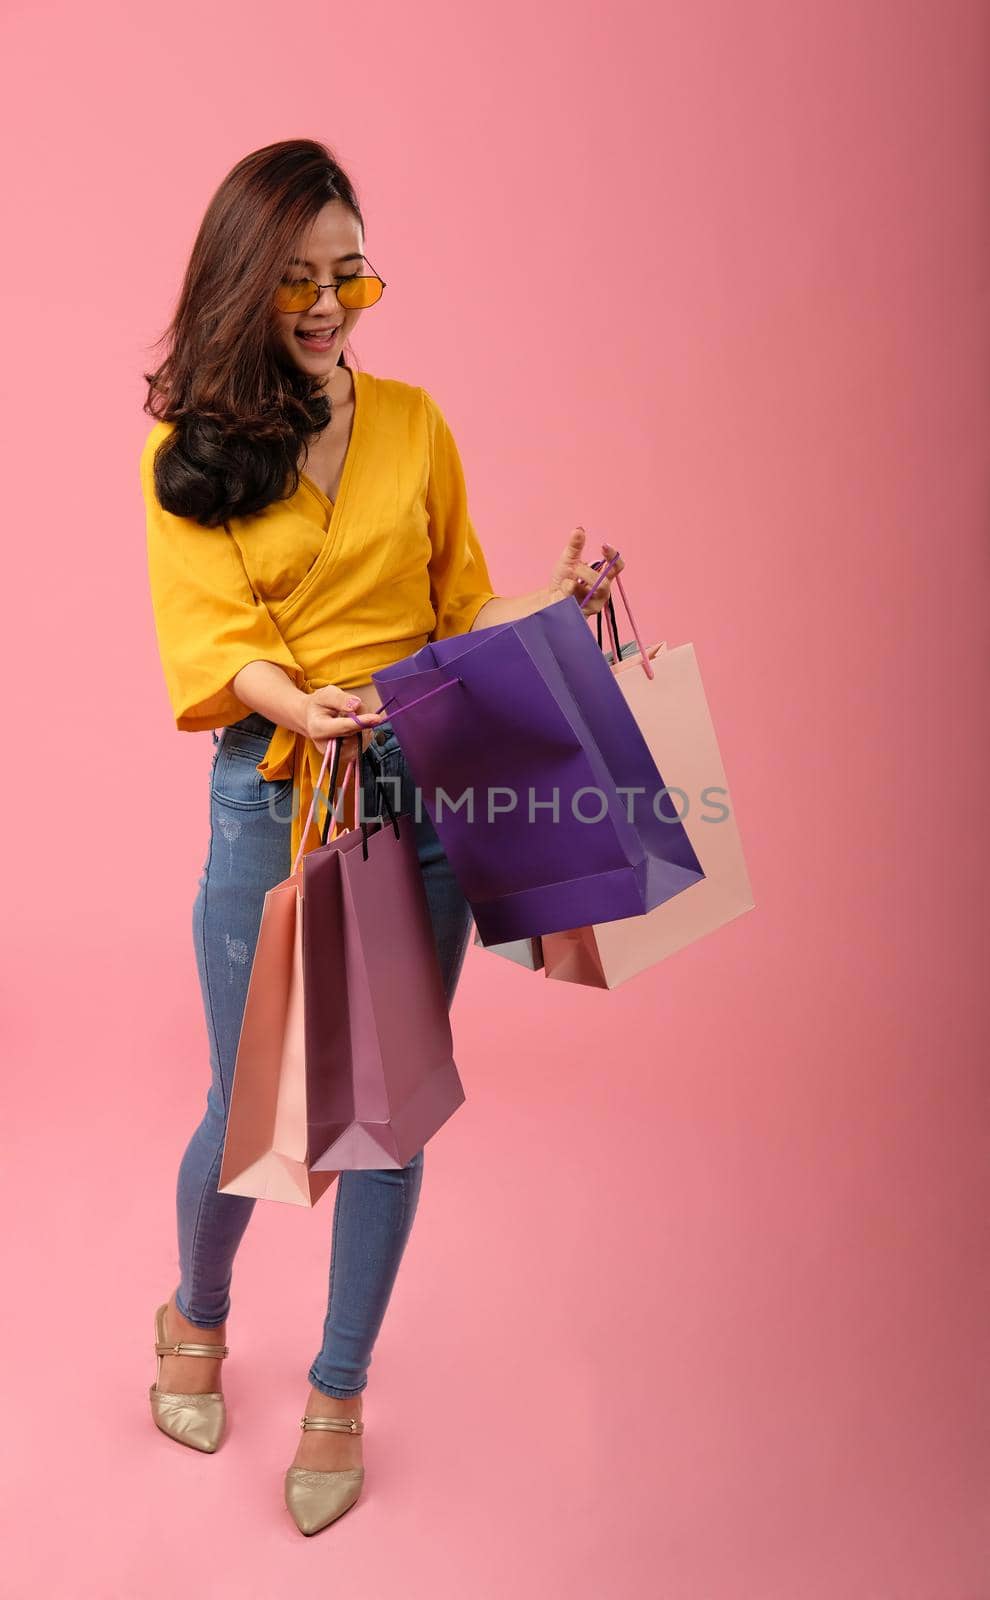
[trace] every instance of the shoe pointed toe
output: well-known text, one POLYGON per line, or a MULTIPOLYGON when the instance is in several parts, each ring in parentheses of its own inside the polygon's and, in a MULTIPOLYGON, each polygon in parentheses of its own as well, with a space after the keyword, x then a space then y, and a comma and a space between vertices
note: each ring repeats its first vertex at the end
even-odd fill
POLYGON ((321 1471, 292 1467, 286 1471, 284 1485, 285 1503, 300 1531, 308 1535, 316 1533, 334 1521, 353 1505, 360 1495, 364 1479, 364 1467, 321 1471))
POLYGON ((155 1349, 159 1360, 155 1382, 150 1386, 149 1395, 153 1420, 159 1429, 174 1440, 207 1453, 216 1451, 224 1435, 227 1417, 224 1395, 220 1390, 197 1393, 170 1392, 160 1388, 163 1358, 167 1355, 186 1355, 223 1361, 229 1353, 226 1344, 180 1340, 174 1341, 167 1336, 167 1316, 169 1305, 168 1300, 158 1307, 155 1316, 155 1349))
POLYGON ((216 1451, 224 1436, 226 1425, 226 1409, 223 1393, 190 1394, 161 1392, 153 1385, 149 1392, 153 1418, 159 1429, 175 1440, 207 1453, 216 1451))

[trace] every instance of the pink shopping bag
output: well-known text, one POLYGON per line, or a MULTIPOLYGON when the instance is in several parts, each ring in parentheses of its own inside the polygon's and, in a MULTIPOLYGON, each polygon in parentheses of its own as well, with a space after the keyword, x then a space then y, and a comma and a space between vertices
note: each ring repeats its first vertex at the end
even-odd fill
MULTIPOLYGON (((646 651, 629 615, 637 646, 635 654, 624 656, 618 645, 613 613, 610 620, 615 678, 671 794, 705 877, 646 914, 544 935, 541 941, 546 978, 612 989, 755 906, 720 751, 693 644, 668 648, 664 642, 646 651)), ((614 580, 624 603, 626 598, 620 574, 614 580)))
MULTIPOLYGON (((305 879, 300 867, 301 843, 289 878, 266 892, 241 1026, 218 1185, 219 1192, 313 1207, 336 1177, 338 1171, 313 1171, 306 1069, 303 936, 305 879)), ((302 839, 306 839, 318 796, 315 792, 302 839)), ((341 790, 347 785, 350 763, 341 790)))

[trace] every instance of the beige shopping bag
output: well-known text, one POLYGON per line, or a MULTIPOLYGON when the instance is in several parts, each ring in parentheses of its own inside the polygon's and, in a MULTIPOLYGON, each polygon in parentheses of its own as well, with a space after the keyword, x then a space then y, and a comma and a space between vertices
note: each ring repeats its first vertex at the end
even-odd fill
MULTIPOLYGON (((303 951, 304 875, 301 844, 290 876, 266 893, 241 1027, 217 1191, 313 1207, 340 1172, 311 1170, 311 1164, 323 1151, 324 1146, 312 1150, 307 1079, 303 951)), ((337 742, 329 740, 302 838, 307 838, 326 764, 337 742)), ((332 796, 337 767, 336 751, 329 790, 332 796)), ((346 788, 353 766, 349 764, 342 789, 346 788)), ((339 799, 332 812, 337 826, 339 799)))
POLYGON ((544 966, 546 978, 611 989, 717 929, 755 906, 719 747, 693 644, 670 648, 660 643, 647 652, 653 675, 644 670, 642 648, 613 664, 616 679, 680 813, 686 831, 706 876, 644 915, 542 936, 544 966))

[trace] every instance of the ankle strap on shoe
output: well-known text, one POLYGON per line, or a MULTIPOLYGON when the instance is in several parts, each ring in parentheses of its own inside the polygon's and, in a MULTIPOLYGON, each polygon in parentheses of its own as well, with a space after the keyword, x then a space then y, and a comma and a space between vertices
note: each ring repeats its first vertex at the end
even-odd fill
POLYGON ((321 1429, 359 1434, 364 1431, 364 1423, 355 1418, 331 1417, 315 1417, 303 1416, 300 1425, 303 1430, 321 1429))
POLYGON ((156 1355, 189 1355, 209 1357, 217 1359, 225 1359, 229 1353, 229 1347, 225 1345, 215 1345, 184 1342, 180 1342, 173 1344, 155 1343, 155 1351, 156 1355))

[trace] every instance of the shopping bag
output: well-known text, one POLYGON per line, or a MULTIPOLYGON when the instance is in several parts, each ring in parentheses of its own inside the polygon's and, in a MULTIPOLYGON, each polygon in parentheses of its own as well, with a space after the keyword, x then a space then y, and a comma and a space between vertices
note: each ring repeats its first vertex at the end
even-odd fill
MULTIPOLYGON (((303 940, 307 1098, 312 1176, 331 1170, 399 1168, 406 1165, 466 1099, 454 1058, 448 1006, 415 838, 414 818, 394 813, 383 783, 382 794, 389 821, 360 822, 305 856, 303 940)), ((359 753, 356 795, 363 796, 359 753)))
POLYGON ((524 618, 433 642, 371 675, 392 720, 399 719, 403 748, 423 801, 486 946, 589 923, 644 913, 695 884, 704 874, 655 762, 574 596, 568 596, 524 618))
MULTIPOLYGON (((303 940, 305 879, 300 869, 301 843, 289 878, 266 892, 240 1032, 217 1191, 313 1207, 336 1177, 337 1170, 312 1171, 306 1069, 303 940)), ((340 746, 330 740, 326 755, 334 748, 331 796, 340 746)), ((315 791, 302 838, 306 839, 318 796, 315 791)), ((351 773, 349 764, 342 791, 351 773)))
MULTIPOLYGON (((543 970, 544 962, 541 937, 537 936, 503 943, 486 945, 476 929, 474 945, 532 971, 543 970)), ((637 650, 639 646, 634 642, 620 648, 617 642, 618 634, 614 605, 610 594, 607 603, 607 618, 614 655, 605 651, 605 659, 611 662, 637 650)), ((602 650, 602 612, 598 611, 597 618, 598 646, 602 650)), ((591 566, 599 568, 607 563, 596 561, 591 566)))
POLYGON ((541 937, 537 936, 501 943, 485 944, 476 928, 474 942, 475 946, 480 946, 489 952, 500 956, 533 971, 541 969, 543 965, 541 937))
MULTIPOLYGON (((645 652, 637 634, 636 653, 628 655, 615 644, 613 625, 613 670, 618 687, 678 802, 685 827, 704 870, 704 879, 644 915, 551 932, 542 939, 546 978, 611 989, 755 907, 720 751, 693 644, 669 649, 662 643, 645 652)), ((619 578, 619 595, 626 598, 619 578)))

